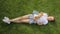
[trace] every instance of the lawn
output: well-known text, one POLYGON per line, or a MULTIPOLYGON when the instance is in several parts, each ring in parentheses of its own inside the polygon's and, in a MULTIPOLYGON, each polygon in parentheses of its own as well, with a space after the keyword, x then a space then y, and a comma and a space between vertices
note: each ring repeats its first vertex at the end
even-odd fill
POLYGON ((60 0, 0 0, 0 34, 60 34, 60 0), (3 22, 2 20, 4 16, 8 16, 10 18, 16 18, 14 17, 22 16, 27 14, 32 13, 33 10, 36 10, 40 12, 40 11, 45 12, 46 12, 50 15, 55 16, 56 21, 54 22, 50 22, 46 25, 45 26, 41 26, 34 24, 20 24, 12 23, 9 25, 3 22))

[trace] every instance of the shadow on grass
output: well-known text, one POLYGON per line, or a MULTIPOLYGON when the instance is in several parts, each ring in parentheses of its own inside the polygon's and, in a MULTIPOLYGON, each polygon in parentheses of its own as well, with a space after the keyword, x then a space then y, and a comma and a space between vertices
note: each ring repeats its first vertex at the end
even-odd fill
POLYGON ((19 23, 16 24, 16 23, 6 24, 7 23, 1 22, 0 26, 1 26, 0 31, 2 34, 3 32, 7 32, 8 33, 8 30, 10 32, 12 31, 13 32, 14 30, 20 32, 20 33, 23 33, 24 31, 28 31, 24 33, 27 33, 27 32, 33 33, 33 34, 39 33, 39 32, 45 33, 45 34, 52 34, 52 30, 51 30, 51 27, 52 29, 55 29, 57 26, 56 22, 51 22, 51 23, 49 22, 47 25, 42 25, 42 26, 40 26, 36 24, 24 24, 24 23, 19 24, 19 23), (50 26, 51 24, 52 26, 50 26), (52 27, 52 26, 54 26, 52 27))

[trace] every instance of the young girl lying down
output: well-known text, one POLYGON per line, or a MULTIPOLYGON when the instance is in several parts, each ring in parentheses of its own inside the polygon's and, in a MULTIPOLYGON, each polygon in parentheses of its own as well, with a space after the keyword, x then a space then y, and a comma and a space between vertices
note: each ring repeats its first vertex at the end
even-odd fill
POLYGON ((53 22, 55 20, 54 16, 48 16, 48 14, 43 12, 40 12, 40 13, 36 11, 32 11, 34 12, 31 14, 26 15, 18 17, 13 19, 9 19, 8 17, 4 17, 3 21, 8 24, 12 23, 10 22, 17 23, 27 23, 32 24, 32 23, 40 25, 44 25, 48 24, 48 20, 49 21, 53 22))

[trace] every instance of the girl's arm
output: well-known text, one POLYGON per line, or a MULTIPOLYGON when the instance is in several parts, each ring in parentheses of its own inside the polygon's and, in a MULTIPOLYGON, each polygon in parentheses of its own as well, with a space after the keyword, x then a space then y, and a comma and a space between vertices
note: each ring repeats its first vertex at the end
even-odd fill
POLYGON ((43 23, 41 21, 40 23, 36 23, 39 25, 43 25, 43 23))

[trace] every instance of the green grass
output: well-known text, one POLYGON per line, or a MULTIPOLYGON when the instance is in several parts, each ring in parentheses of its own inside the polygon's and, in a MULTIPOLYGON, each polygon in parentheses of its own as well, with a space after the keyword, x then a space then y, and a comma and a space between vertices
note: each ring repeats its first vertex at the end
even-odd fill
POLYGON ((0 34, 60 34, 60 0, 0 0, 0 34), (28 24, 18 24, 12 23, 9 25, 3 22, 2 21, 2 20, 4 16, 8 16, 10 18, 14 18, 20 16, 22 16, 26 14, 32 13, 33 10, 36 10, 46 12, 50 15, 55 16, 56 22, 51 22, 53 23, 49 22, 47 25, 43 26, 39 26, 35 24, 30 24, 32 25, 28 24))

